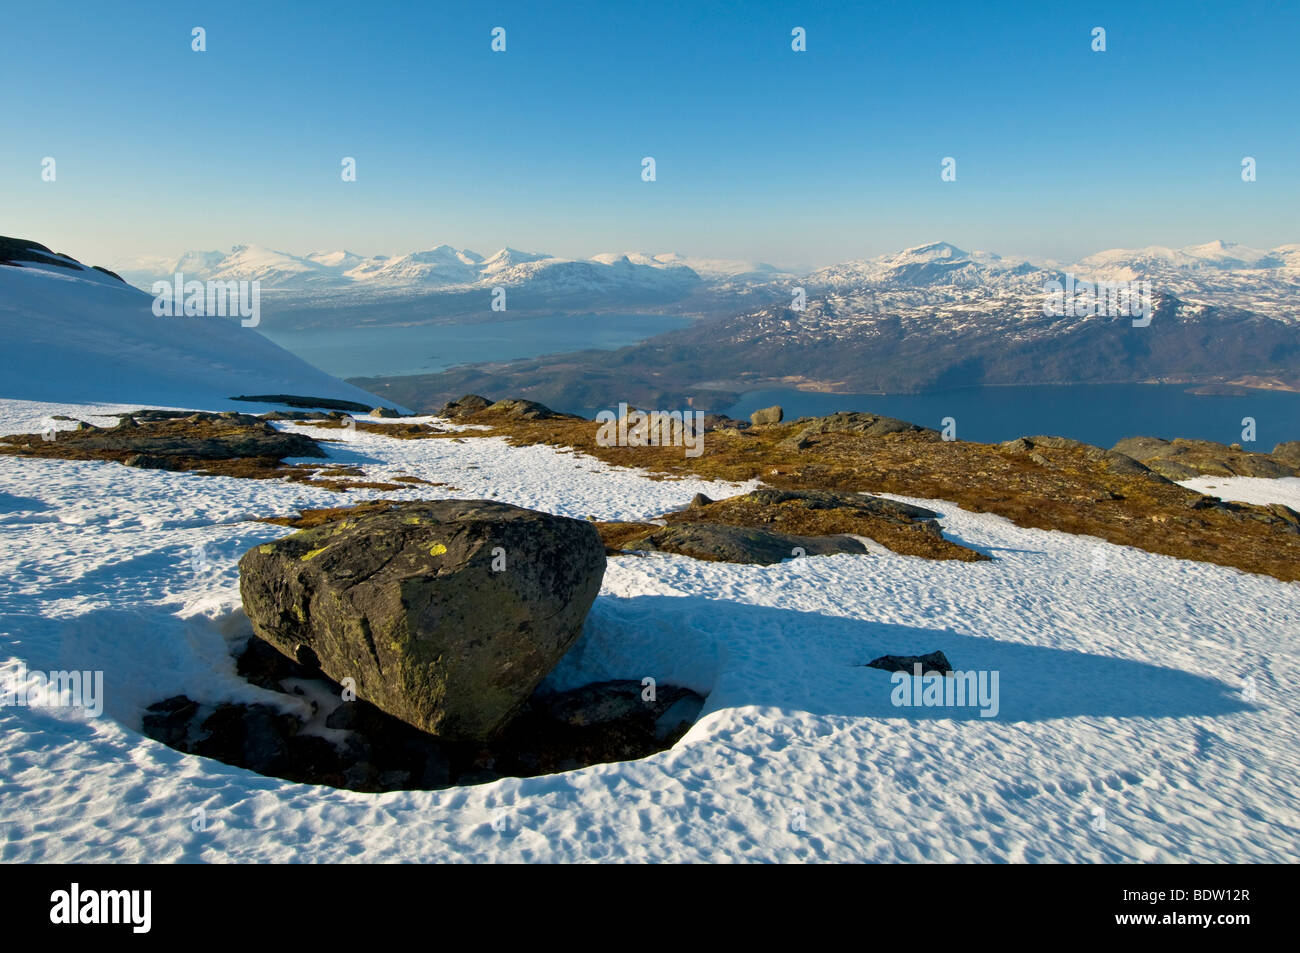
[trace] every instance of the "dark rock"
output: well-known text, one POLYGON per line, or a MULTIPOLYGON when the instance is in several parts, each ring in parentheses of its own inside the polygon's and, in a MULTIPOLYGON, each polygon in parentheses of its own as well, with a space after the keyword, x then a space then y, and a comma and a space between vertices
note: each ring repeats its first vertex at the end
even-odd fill
POLYGON ((852 493, 822 490, 784 490, 764 488, 730 499, 734 501, 750 501, 762 505, 778 505, 790 502, 797 502, 807 508, 816 510, 849 509, 902 522, 913 522, 919 520, 934 520, 938 518, 937 512, 925 508, 889 499, 852 493))
POLYGON ((599 589, 605 566, 605 548, 593 524, 490 501, 449 500, 406 503, 306 530, 248 551, 240 561, 242 601, 256 634, 292 658, 301 659, 300 646, 314 653, 324 674, 335 680, 354 678, 358 696, 420 729, 448 738, 489 738, 505 724, 579 635, 584 618, 599 589), (506 571, 493 571, 494 550, 505 553, 506 571))
POLYGON ((892 672, 902 672, 914 675, 916 665, 920 664, 923 675, 935 672, 946 675, 954 670, 942 651, 936 651, 922 656, 904 656, 886 655, 866 663, 867 666, 892 672))
POLYGON ((454 418, 470 416, 491 406, 492 402, 486 398, 473 394, 469 394, 449 402, 439 411, 438 416, 446 418, 454 418))
POLYGON ((66 432, 59 436, 66 437, 80 451, 137 454, 147 459, 169 457, 196 460, 227 460, 249 458, 325 457, 325 453, 313 439, 304 435, 278 431, 265 421, 250 415, 227 417, 215 414, 192 414, 183 418, 142 416, 123 416, 117 426, 110 429, 96 429, 82 433, 66 432))
POLYGON ((714 501, 706 495, 702 493, 696 493, 692 498, 689 505, 692 507, 706 506, 714 501))
POLYGON ((685 555, 704 560, 764 565, 774 564, 798 555, 797 550, 812 556, 843 553, 864 554, 869 551, 861 541, 846 535, 811 537, 780 533, 754 528, 703 522, 673 524, 660 528, 628 544, 628 548, 685 555))
POLYGON ((136 468, 169 470, 173 468, 175 461, 161 456, 147 454, 135 453, 124 458, 122 462, 125 466, 136 468))
POLYGON ((171 747, 185 750, 191 721, 199 709, 199 705, 184 695, 179 695, 151 705, 146 711, 142 720, 142 729, 145 734, 171 747))
POLYGON ((703 420, 703 431, 707 433, 722 430, 744 430, 751 426, 750 422, 735 419, 722 414, 712 413, 705 413, 703 420))
MULTIPOLYGON (((505 776, 528 776, 572 769, 598 763, 644 757, 673 744, 697 719, 705 699, 686 688, 660 684, 651 699, 637 681, 608 681, 563 692, 536 693, 494 741, 449 743, 424 733, 361 701, 343 702, 327 717, 326 726, 346 733, 338 743, 303 731, 303 722, 270 706, 244 703, 203 706, 182 695, 151 706, 144 718, 145 733, 175 748, 290 780, 367 791, 426 789, 489 782, 505 776)), ((241 657, 241 671, 258 668, 241 657)), ((331 692, 339 690, 337 684, 320 681, 331 692)))
POLYGON ((370 409, 367 405, 352 401, 304 396, 276 394, 275 395, 237 396, 229 399, 243 401, 282 404, 291 407, 340 411, 352 413, 367 413, 370 409))

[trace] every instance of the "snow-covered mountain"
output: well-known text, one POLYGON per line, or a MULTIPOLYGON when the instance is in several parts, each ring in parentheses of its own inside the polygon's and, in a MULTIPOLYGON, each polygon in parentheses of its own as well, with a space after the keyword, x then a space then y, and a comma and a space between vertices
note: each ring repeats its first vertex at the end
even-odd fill
MULTIPOLYGON (((539 300, 547 294, 570 296, 580 293, 608 296, 614 306, 621 300, 672 300, 687 294, 702 282, 700 275, 678 256, 653 257, 637 254, 598 255, 590 259, 569 259, 505 247, 489 257, 442 243, 430 249, 392 257, 363 257, 347 251, 319 252, 298 256, 255 245, 237 245, 229 252, 190 252, 171 262, 152 257, 119 263, 118 270, 127 281, 146 289, 156 280, 170 280, 177 271, 197 280, 260 280, 264 291, 306 297, 391 294, 466 293, 497 287, 526 291, 539 300)), ((740 272, 755 271, 751 263, 708 263, 722 274, 732 265, 740 272)))
POLYGON ((115 275, 83 265, 32 242, 0 238, 0 340, 0 397, 30 400, 137 403, 189 408, 249 410, 257 405, 229 400, 236 396, 278 394, 356 402, 374 408, 385 401, 312 367, 237 320, 215 317, 159 317, 154 314, 152 296, 123 282, 115 275))
POLYGON ((1150 246, 1139 250, 1111 249, 1096 253, 1081 260, 1080 264, 1099 271, 1111 269, 1125 269, 1135 272, 1165 269, 1235 271, 1286 268, 1288 264, 1285 254, 1279 254, 1280 250, 1264 251, 1220 240, 1174 249, 1158 246, 1150 246))
POLYGON ((939 241, 868 259, 849 261, 817 270, 806 276, 805 284, 812 287, 842 289, 870 286, 923 287, 934 285, 988 285, 1009 277, 1015 278, 1034 270, 1034 266, 1023 260, 1005 260, 998 255, 984 252, 967 252, 948 242, 939 241))

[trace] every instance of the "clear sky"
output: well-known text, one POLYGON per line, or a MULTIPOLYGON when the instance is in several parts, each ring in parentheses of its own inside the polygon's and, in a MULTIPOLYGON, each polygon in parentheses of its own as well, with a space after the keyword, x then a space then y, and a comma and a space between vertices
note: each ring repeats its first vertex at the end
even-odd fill
POLYGON ((1069 259, 1108 247, 1193 244, 1219 238, 1264 248, 1300 238, 1300 2, 1281 2, 965 3, 558 2, 508 3, 100 3, 5 4, 0 39, 0 233, 32 238, 92 263, 254 242, 294 253, 344 248, 363 254, 394 254, 446 243, 487 253, 505 245, 564 256, 639 249, 819 266, 943 238, 965 248, 1069 259), (1242 156, 1256 157, 1258 181, 1241 182, 1242 156), (641 157, 656 158, 657 182, 641 181, 641 157), (507 52, 492 53, 490 30, 505 27, 507 52), (807 30, 807 52, 791 51, 791 29, 807 30), (207 52, 190 50, 194 26, 206 28, 207 52), (339 177, 344 156, 357 159, 357 182, 339 177), (940 162, 955 157, 957 181, 941 182, 940 162), (1107 52, 1090 49, 1095 26, 1106 28, 1107 52), (56 182, 40 180, 45 156, 56 158, 56 182))

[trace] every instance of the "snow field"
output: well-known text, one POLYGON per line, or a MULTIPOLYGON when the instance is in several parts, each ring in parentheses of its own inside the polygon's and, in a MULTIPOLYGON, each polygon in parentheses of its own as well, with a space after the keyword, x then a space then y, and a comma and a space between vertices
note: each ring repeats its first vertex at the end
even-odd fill
MULTIPOLYGON (((558 689, 603 679, 653 677, 709 696, 700 720, 676 747, 645 760, 443 791, 373 795, 291 784, 171 750, 139 734, 142 708, 169 695, 299 704, 239 680, 229 650, 249 632, 239 606, 236 560, 246 549, 286 531, 250 518, 371 498, 486 497, 585 519, 649 519, 703 492, 716 498, 748 488, 697 481, 656 481, 579 455, 543 447, 511 448, 499 439, 399 441, 360 431, 330 454, 376 478, 406 473, 455 486, 340 494, 302 485, 136 470, 114 464, 0 458, 0 670, 103 669, 107 695, 105 715, 95 720, 74 709, 0 708, 0 861, 697 860, 970 861, 1296 861, 1299 824, 1296 681, 1300 586, 1055 532, 1025 529, 939 501, 904 499, 939 510, 946 534, 996 557, 987 563, 936 562, 889 554, 803 558, 768 567, 710 563, 661 554, 613 558, 582 637, 548 679, 558 689), (880 654, 918 654, 939 649, 960 669, 999 672, 999 714, 984 720, 974 709, 895 708, 889 673, 860 666, 880 654), (1254 678, 1255 701, 1242 698, 1246 675, 1254 678)), ((1 401, 0 426, 13 433, 60 412, 76 417, 111 408, 1 401)), ((1252 481, 1289 494, 1289 481, 1252 481)), ((335 440, 340 431, 292 427, 335 440)))

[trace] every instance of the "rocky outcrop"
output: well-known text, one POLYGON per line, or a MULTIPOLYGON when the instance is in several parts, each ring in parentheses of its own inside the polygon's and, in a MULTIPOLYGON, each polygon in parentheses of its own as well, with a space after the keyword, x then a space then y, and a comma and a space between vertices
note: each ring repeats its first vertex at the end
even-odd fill
POLYGON ((451 419, 461 419, 481 417, 489 419, 513 421, 529 421, 559 419, 582 419, 575 415, 557 412, 537 402, 523 399, 504 399, 493 402, 479 395, 469 394, 444 405, 437 415, 451 419))
POLYGON ((753 426, 761 426, 779 424, 783 419, 783 409, 778 404, 770 407, 757 410, 750 415, 750 421, 753 426))
POLYGON ((423 731, 453 739, 489 739, 511 718, 577 637, 602 580, 605 564, 604 546, 593 524, 490 501, 445 500, 402 503, 308 529, 248 551, 240 561, 241 596, 255 633, 284 653, 338 681, 353 678, 357 696, 423 731))
POLYGON ((1038 435, 1017 438, 998 445, 1012 453, 1028 455, 1034 462, 1049 469, 1058 468, 1060 464, 1040 453, 1040 449, 1057 450, 1081 450, 1086 461, 1101 464, 1106 472, 1120 475, 1144 477, 1163 482, 1165 477, 1151 470, 1131 456, 1115 450, 1107 450, 1078 440, 1058 436, 1038 435))
POLYGON ((764 563, 776 562, 800 551, 805 555, 870 552, 863 537, 899 553, 930 558, 978 561, 986 556, 944 538, 935 511, 882 497, 839 491, 765 488, 721 500, 693 499, 688 507, 664 515, 668 528, 648 528, 640 541, 630 531, 608 535, 618 537, 619 549, 647 549, 682 553, 704 559, 764 563))
POLYGON ((869 551, 862 542, 847 535, 812 537, 794 535, 749 527, 699 522, 672 525, 654 530, 628 545, 635 550, 675 553, 703 560, 765 565, 769 565, 800 555, 820 556, 841 553, 865 554, 869 551))
POLYGON ((1275 462, 1300 470, 1300 441, 1288 441, 1276 445, 1270 455, 1275 462))
POLYGON ((286 458, 327 456, 317 442, 306 435, 279 431, 259 417, 231 412, 220 413, 141 410, 119 415, 119 424, 108 429, 84 425, 74 430, 57 430, 49 440, 36 435, 14 435, 3 440, 13 448, 25 443, 24 452, 59 458, 114 460, 130 465, 159 469, 189 470, 217 462, 256 461, 263 465, 274 465, 286 458))
POLYGON ((934 439, 940 439, 937 431, 894 418, 859 412, 842 412, 821 417, 801 418, 794 423, 801 426, 794 434, 786 438, 778 445, 783 449, 804 449, 812 444, 817 436, 834 433, 851 433, 869 436, 882 436, 898 433, 932 434, 934 439))
POLYGON ((453 419, 472 415, 490 406, 492 402, 486 398, 475 394, 468 394, 460 398, 446 403, 438 413, 438 416, 453 419))
POLYGON ((1279 445, 1273 455, 1246 451, 1238 444, 1228 445, 1211 441, 1177 438, 1172 441, 1154 437, 1131 437, 1117 442, 1112 449, 1133 459, 1171 480, 1181 481, 1203 476, 1238 476, 1274 478, 1300 475, 1300 463, 1291 463, 1292 452, 1286 443, 1279 445))

